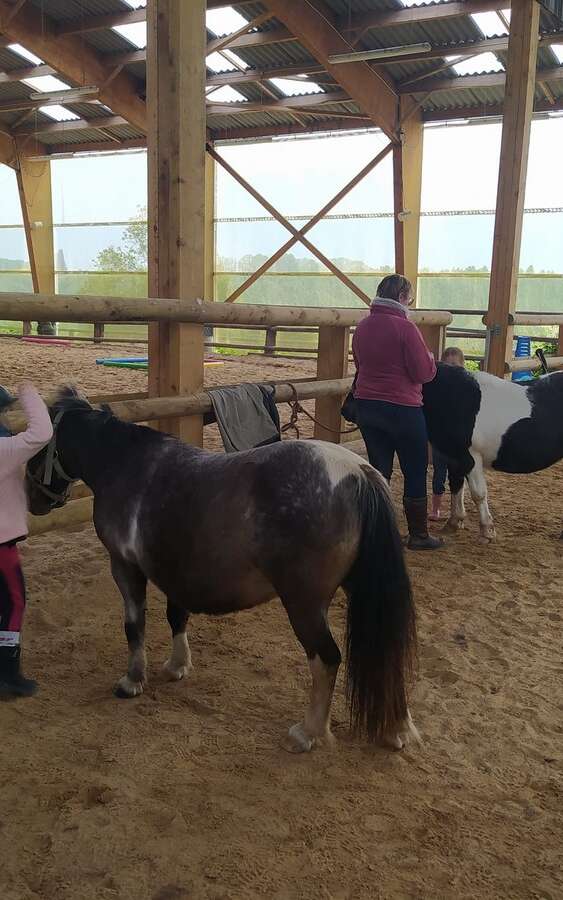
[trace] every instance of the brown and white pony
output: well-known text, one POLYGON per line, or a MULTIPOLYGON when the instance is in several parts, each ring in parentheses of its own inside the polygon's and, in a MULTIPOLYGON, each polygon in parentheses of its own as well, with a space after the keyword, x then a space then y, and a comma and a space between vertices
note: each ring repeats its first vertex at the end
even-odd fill
POLYGON ((69 482, 80 478, 93 490, 96 533, 110 554, 112 574, 123 598, 129 655, 128 673, 119 680, 114 693, 123 698, 141 694, 147 673, 144 643, 146 585, 150 579, 167 597, 167 618, 172 632, 172 653, 164 667, 168 679, 181 680, 192 666, 186 628, 190 613, 225 614, 253 607, 279 597, 308 659, 312 678, 310 702, 302 722, 290 728, 288 746, 295 751, 310 750, 318 739, 330 739, 330 707, 341 655, 329 628, 327 613, 335 592, 342 586, 348 597, 347 630, 347 686, 352 726, 368 738, 400 749, 409 736, 417 737, 407 706, 407 687, 415 653, 415 611, 391 499, 383 478, 356 455, 340 447, 316 441, 286 441, 255 450, 229 455, 206 452, 148 428, 121 422, 108 409, 96 410, 72 389, 65 388, 50 412, 56 425, 53 442, 28 464, 28 493, 31 512, 41 515, 67 500, 69 482))

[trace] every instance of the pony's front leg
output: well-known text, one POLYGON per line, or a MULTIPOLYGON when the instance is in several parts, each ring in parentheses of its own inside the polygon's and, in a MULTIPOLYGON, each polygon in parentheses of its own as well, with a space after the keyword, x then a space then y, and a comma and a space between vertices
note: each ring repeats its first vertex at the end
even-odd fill
POLYGON ((492 542, 496 537, 496 533, 493 519, 488 504, 488 499, 487 486, 482 459, 479 454, 472 454, 475 462, 475 465, 467 477, 470 491, 472 498, 478 509, 479 514, 481 539, 485 542, 492 542))
POLYGON ((172 650, 171 655, 164 665, 164 673, 169 680, 178 681, 185 677, 192 667, 191 656, 186 630, 189 613, 179 605, 175 603, 168 596, 167 601, 167 617, 172 633, 172 650))
POLYGON ((330 712, 335 682, 341 660, 341 655, 329 629, 325 613, 318 606, 311 609, 309 605, 316 602, 309 597, 298 605, 288 605, 282 597, 287 612, 296 635, 306 652, 312 679, 312 683, 309 704, 302 722, 291 727, 284 745, 285 749, 295 753, 310 751, 319 739, 331 743, 334 739, 330 729, 330 712))
POLYGON ((124 604, 124 625, 129 651, 128 668, 127 673, 117 683, 114 690, 115 695, 121 698, 130 698, 141 694, 146 677, 146 659, 144 643, 145 631, 145 611, 147 579, 138 567, 118 557, 111 556, 111 568, 114 579, 122 595, 124 604))

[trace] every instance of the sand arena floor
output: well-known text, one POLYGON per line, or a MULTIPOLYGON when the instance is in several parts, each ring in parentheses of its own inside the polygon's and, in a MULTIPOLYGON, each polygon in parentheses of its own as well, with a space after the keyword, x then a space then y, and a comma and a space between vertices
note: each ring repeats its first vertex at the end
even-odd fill
MULTIPOLYGON (((349 736, 340 678, 332 714, 337 748, 294 757, 280 749, 280 738, 301 713, 309 673, 280 604, 221 619, 195 618, 189 629, 194 665, 190 680, 174 685, 162 681, 159 668, 168 654, 169 638, 162 597, 150 590, 147 627, 149 682, 144 696, 128 702, 112 698, 112 684, 124 671, 126 656, 119 596, 111 578, 106 554, 89 525, 30 539, 22 550, 30 595, 25 637, 27 670, 42 683, 37 699, 0 704, 0 754, 2 775, 0 897, 4 900, 243 900, 254 897, 353 900, 373 898, 523 898, 558 900, 563 897, 563 703, 561 530, 563 466, 528 477, 489 476, 491 503, 500 538, 495 546, 478 543, 476 515, 470 505, 468 528, 440 553, 407 555, 419 613, 420 662, 411 708, 425 744, 398 754, 367 747, 349 736)), ((100 348, 77 345, 61 351, 1 340, 0 382, 14 388, 20 377, 32 377, 43 390, 70 379, 91 393, 144 390, 145 374, 95 368, 100 348)), ((244 358, 208 370, 208 383, 304 376, 313 369, 307 364, 244 358)), ((336 638, 341 643, 344 618, 343 599, 337 598, 330 614, 336 638)), ((207 428, 208 445, 217 448, 217 435, 207 428)), ((121 355, 123 348, 105 348, 103 353, 121 355)))

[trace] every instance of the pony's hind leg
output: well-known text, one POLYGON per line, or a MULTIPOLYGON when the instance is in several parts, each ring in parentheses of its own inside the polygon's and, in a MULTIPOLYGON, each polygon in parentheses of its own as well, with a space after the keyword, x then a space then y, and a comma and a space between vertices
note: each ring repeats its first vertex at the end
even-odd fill
POLYGON ((191 656, 186 630, 189 613, 167 597, 167 617, 172 633, 172 650, 170 658, 165 663, 163 668, 165 676, 170 680, 177 681, 185 677, 192 667, 191 656))
POLYGON ((111 568, 114 579, 122 595, 124 604, 124 625, 129 651, 128 668, 127 673, 117 683, 114 690, 115 695, 121 698, 130 698, 141 694, 146 677, 146 658, 144 645, 145 627, 145 608, 147 579, 137 566, 126 561, 119 557, 111 556, 111 568))
POLYGON ((309 704, 302 722, 290 727, 284 747, 292 752, 309 752, 320 738, 329 742, 333 739, 330 729, 330 712, 334 687, 341 660, 341 655, 329 629, 324 606, 317 604, 309 598, 296 603, 288 601, 282 596, 283 603, 295 633, 306 653, 311 673, 312 683, 309 704))
POLYGON ((469 487, 472 498, 477 507, 479 514, 481 539, 487 543, 493 541, 496 537, 496 533, 493 519, 488 504, 488 498, 487 485, 483 465, 482 458, 479 454, 474 454, 475 465, 467 477, 469 487))

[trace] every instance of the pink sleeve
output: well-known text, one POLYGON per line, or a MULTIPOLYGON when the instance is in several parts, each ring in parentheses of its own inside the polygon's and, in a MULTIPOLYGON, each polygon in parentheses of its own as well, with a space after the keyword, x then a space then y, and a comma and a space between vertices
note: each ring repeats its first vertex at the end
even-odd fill
POLYGON ((403 353, 406 368, 412 381, 418 384, 423 384, 433 380, 436 374, 436 366, 433 354, 428 350, 420 332, 414 323, 407 321, 404 333, 403 353))
POLYGON ((53 431, 49 413, 46 406, 36 390, 33 386, 27 385, 21 388, 19 392, 19 399, 27 420, 28 425, 25 431, 11 437, 0 438, 0 476, 5 473, 24 464, 43 448, 52 437, 53 431))

